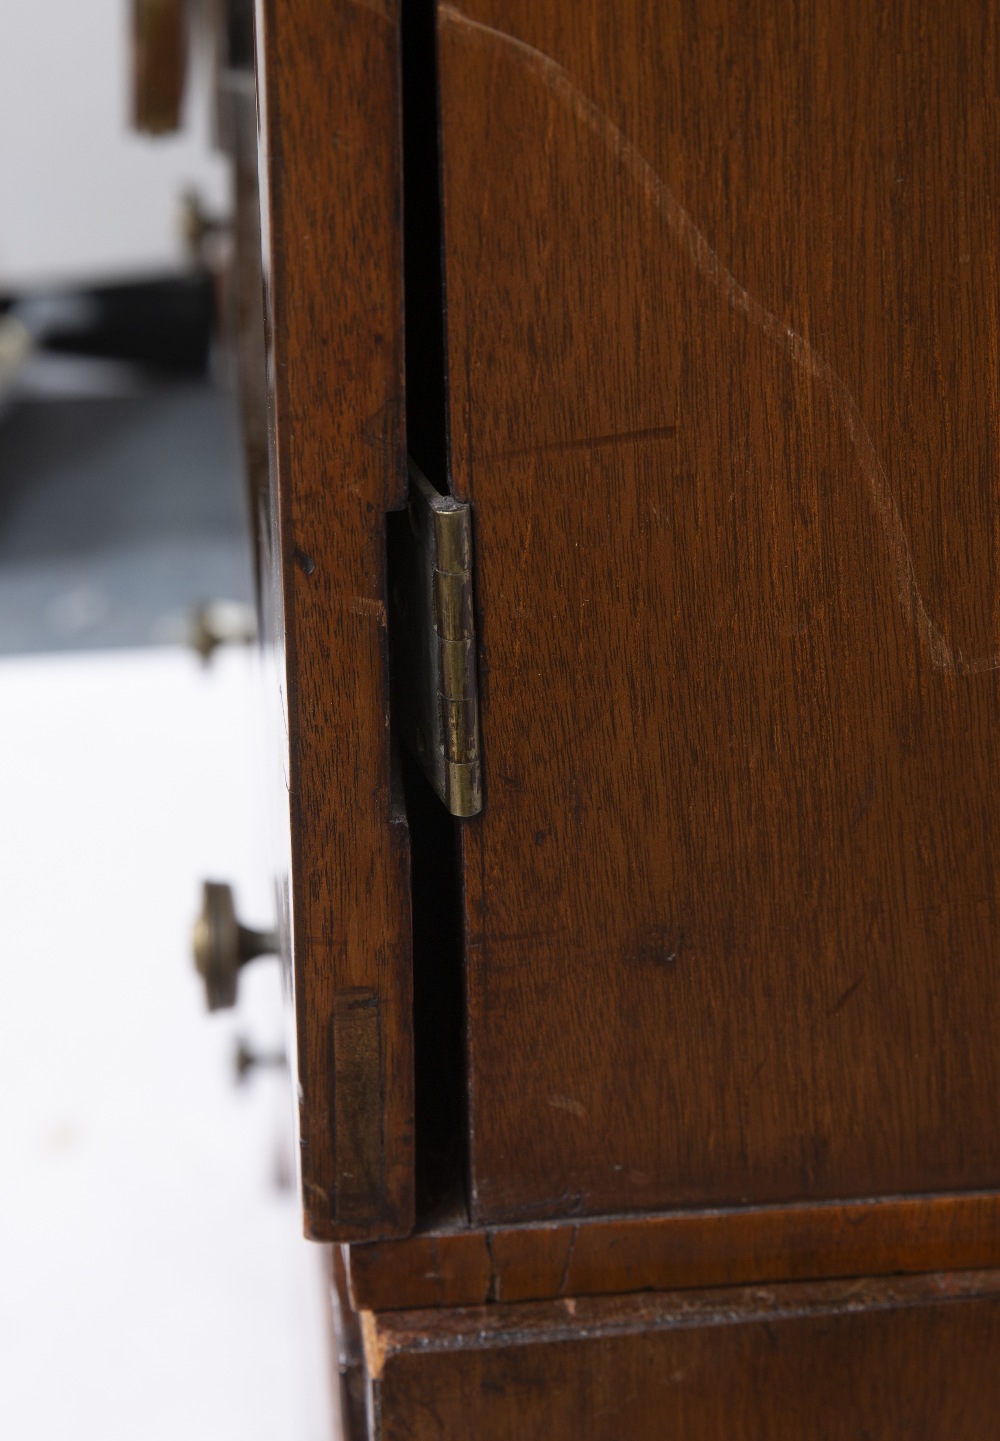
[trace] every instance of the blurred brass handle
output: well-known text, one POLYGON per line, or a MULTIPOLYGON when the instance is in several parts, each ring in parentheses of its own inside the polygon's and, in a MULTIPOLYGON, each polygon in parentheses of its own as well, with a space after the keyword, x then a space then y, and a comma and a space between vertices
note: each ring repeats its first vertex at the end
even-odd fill
POLYGON ((257 635, 256 618, 252 608, 239 602, 216 600, 199 605, 191 612, 188 623, 187 641, 207 664, 218 647, 230 644, 252 644, 257 635))
POLYGON ((257 1052, 244 1038, 238 1038, 236 1044, 233 1057, 234 1077, 238 1085, 244 1084, 252 1071, 260 1069, 287 1069, 287 1057, 284 1051, 257 1052))
POLYGON ((203 883, 202 908, 194 924, 192 944, 195 967, 205 983, 207 1006, 210 1011, 232 1007, 236 1004, 238 974, 241 967, 255 957, 278 953, 278 941, 274 932, 259 932, 241 925, 236 916, 232 889, 229 884, 207 881, 203 883))
POLYGON ((137 131, 155 135, 173 132, 179 129, 187 66, 187 21, 185 0, 131 0, 132 20, 132 73, 133 125, 137 131))

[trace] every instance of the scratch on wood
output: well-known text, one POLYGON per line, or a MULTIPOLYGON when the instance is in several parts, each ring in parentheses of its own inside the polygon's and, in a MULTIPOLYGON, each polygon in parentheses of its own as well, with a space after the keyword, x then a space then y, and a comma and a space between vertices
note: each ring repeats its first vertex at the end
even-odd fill
POLYGON ((361 597, 352 597, 349 603, 350 610, 356 614, 376 617, 382 629, 386 627, 386 611, 384 602, 381 598, 361 597))
POLYGON ((580 1229, 579 1225, 575 1224, 572 1229, 558 1291, 558 1295, 564 1295, 568 1286, 572 1261, 580 1229))
MULTIPOLYGON (((518 613, 522 620, 527 607, 523 598, 526 592, 525 570, 532 536, 533 524, 533 518, 529 515, 526 533, 518 570, 522 596, 522 600, 518 607, 518 613)), ((513 675, 518 674, 522 635, 524 628, 522 624, 518 624, 515 628, 515 643, 511 669, 513 675)))
POLYGON ((558 100, 615 154, 622 168, 631 174, 683 248, 697 271, 725 295, 731 308, 740 313, 784 351, 790 361, 823 384, 836 411, 840 414, 863 470, 873 508, 881 526, 895 572, 899 602, 915 627, 934 667, 967 675, 1000 669, 1000 649, 970 658, 951 646, 930 615, 921 594, 901 514, 890 491, 888 480, 856 401, 843 380, 801 335, 756 301, 725 265, 670 189, 645 158, 598 106, 577 88, 564 68, 554 58, 508 33, 472 19, 448 3, 440 5, 440 18, 469 40, 505 45, 533 70, 558 100))
POLYGON ((440 1283, 441 1279, 441 1267, 440 1252, 437 1238, 432 1238, 430 1247, 432 1268, 430 1272, 425 1273, 425 1278, 440 1283))
POLYGON ((664 425, 654 427, 629 429, 618 432, 551 441, 529 446, 500 451, 486 458, 501 459, 581 449, 589 450, 659 439, 674 439, 679 428, 675 425, 664 425))
POLYGON ((864 981, 864 977, 860 977, 846 989, 834 1004, 827 1012, 828 1016, 836 1015, 849 1001, 861 987, 864 981))
POLYGON ((384 20, 393 23, 396 18, 396 8, 395 0, 351 0, 356 8, 367 10, 384 20))
POLYGON ((490 1271, 489 1281, 486 1298, 487 1303, 499 1302, 501 1298, 501 1278, 497 1269, 493 1248, 493 1233, 487 1230, 484 1236, 490 1271))
POLYGON ((558 1109, 563 1110, 581 1118, 586 1116, 586 1110, 580 1102, 571 1098, 559 1095, 553 1095, 548 1098, 548 1106, 558 1109))
POLYGON ((363 1347, 367 1372, 370 1379, 376 1382, 381 1376, 388 1348, 386 1339, 380 1335, 377 1318, 372 1311, 361 1311, 360 1317, 363 1347))

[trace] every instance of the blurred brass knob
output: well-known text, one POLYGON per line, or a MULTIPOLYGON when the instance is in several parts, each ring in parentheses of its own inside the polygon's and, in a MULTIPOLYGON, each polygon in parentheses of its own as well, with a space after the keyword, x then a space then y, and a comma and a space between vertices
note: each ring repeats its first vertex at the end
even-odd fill
POLYGON ((207 664, 217 647, 228 644, 251 644, 257 636, 256 618, 252 608, 238 602, 218 600, 200 605, 194 609, 188 619, 187 642, 207 664))
POLYGON ((244 1084, 252 1071, 260 1069, 287 1069, 287 1057, 284 1051, 261 1052, 254 1050, 245 1039, 238 1037, 233 1057, 234 1078, 238 1084, 244 1084))
POLYGON ((177 131, 181 124, 181 110, 187 70, 187 18, 184 0, 132 0, 132 70, 133 126, 140 132, 157 135, 177 131))
POLYGON ((212 1011, 235 1006, 236 1000, 239 968, 255 957, 278 953, 278 942, 275 933, 256 931, 243 926, 237 920, 232 889, 229 884, 207 881, 203 883, 202 909, 194 924, 192 943, 195 967, 204 981, 208 1009, 212 1011))

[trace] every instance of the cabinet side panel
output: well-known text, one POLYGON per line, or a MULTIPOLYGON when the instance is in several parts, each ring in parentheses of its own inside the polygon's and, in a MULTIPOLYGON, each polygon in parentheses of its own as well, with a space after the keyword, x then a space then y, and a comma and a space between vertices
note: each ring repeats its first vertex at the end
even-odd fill
POLYGON ((384 549, 384 513, 401 505, 405 494, 398 21, 393 3, 360 6, 333 0, 258 0, 257 13, 264 256, 272 411, 272 545, 282 571, 289 799, 292 843, 291 926, 303 1183, 307 1230, 317 1237, 339 1239, 406 1233, 413 1222, 413 1125, 412 998, 408 836, 391 780, 384 549))

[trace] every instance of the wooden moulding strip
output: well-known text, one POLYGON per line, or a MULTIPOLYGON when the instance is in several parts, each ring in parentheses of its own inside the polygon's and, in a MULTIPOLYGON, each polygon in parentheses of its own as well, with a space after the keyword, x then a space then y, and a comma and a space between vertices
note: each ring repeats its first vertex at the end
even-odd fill
POLYGON ((1000 1192, 959 1195, 906 1197, 703 1212, 686 1212, 422 1234, 405 1239, 350 1246, 348 1258, 351 1298, 357 1309, 386 1310, 540 1300, 652 1290, 668 1290, 1000 1267, 1000 1192))
POLYGON ((698 1290, 682 1292, 526 1302, 490 1307, 363 1313, 362 1320, 366 1364, 370 1378, 378 1380, 395 1357, 411 1352, 421 1356, 444 1351, 501 1349, 514 1346, 595 1340, 667 1330, 675 1330, 889 1311, 971 1301, 995 1301, 1000 1295, 1000 1271, 988 1270, 899 1277, 879 1277, 698 1290))

